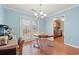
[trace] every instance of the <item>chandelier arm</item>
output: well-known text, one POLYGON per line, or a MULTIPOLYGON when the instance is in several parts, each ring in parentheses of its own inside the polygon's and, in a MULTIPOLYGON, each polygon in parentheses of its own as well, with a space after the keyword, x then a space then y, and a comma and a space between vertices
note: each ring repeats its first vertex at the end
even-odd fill
POLYGON ((32 9, 32 11, 37 13, 38 12, 34 9, 32 9))
POLYGON ((42 18, 46 17, 47 15, 45 12, 42 11, 42 4, 39 4, 40 9, 38 11, 34 9, 31 10, 34 12, 34 14, 37 17, 41 19, 42 18), (39 12, 38 12, 39 11, 39 12))

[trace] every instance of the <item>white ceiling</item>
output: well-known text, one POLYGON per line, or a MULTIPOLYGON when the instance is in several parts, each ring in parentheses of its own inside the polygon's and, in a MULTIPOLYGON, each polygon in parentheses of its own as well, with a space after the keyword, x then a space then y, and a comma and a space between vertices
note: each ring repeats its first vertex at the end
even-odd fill
MULTIPOLYGON (((75 4, 42 4, 42 9, 46 14, 47 12, 48 17, 49 16, 55 13, 70 7, 74 5, 75 4)), ((24 11, 25 12, 31 14, 29 15, 33 15, 32 9, 34 9, 38 11, 39 9, 40 11, 40 7, 39 4, 6 4, 7 7, 15 9, 24 11)))

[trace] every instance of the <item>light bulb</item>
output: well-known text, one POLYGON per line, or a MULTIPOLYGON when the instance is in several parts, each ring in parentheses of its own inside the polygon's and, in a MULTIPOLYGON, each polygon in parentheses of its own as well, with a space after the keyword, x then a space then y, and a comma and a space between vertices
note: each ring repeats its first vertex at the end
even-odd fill
POLYGON ((64 21, 64 18, 60 19, 63 21, 64 21))
POLYGON ((64 18, 62 16, 61 20, 64 21, 64 18))
POLYGON ((33 14, 36 16, 39 14, 35 13, 33 14))
POLYGON ((64 16, 62 16, 61 19, 63 22, 65 20, 64 16))
POLYGON ((40 11, 40 15, 44 14, 43 13, 43 11, 40 11))
POLYGON ((47 16, 47 14, 44 14, 44 16, 47 16))

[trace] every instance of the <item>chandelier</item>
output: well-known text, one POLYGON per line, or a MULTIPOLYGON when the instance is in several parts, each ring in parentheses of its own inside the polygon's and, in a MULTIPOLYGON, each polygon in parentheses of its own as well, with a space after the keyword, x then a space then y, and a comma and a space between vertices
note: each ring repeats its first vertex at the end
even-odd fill
POLYGON ((42 10, 42 4, 39 4, 40 10, 39 9, 37 13, 37 10, 33 9, 32 10, 34 14, 35 17, 42 19, 48 15, 42 10))

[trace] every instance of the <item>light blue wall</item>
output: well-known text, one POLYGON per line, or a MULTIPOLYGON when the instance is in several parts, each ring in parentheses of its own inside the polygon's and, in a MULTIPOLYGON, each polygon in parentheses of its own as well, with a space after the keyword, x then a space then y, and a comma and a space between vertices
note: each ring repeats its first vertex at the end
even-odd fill
POLYGON ((50 35, 51 35, 53 31, 52 32, 53 28, 52 26, 53 24, 53 17, 48 17, 44 20, 46 20, 46 26, 45 30, 46 28, 46 33, 50 35))
POLYGON ((2 5, 0 5, 0 24, 3 24, 4 18, 4 9, 2 5))
POLYGON ((35 18, 33 18, 33 17, 28 15, 21 12, 18 12, 18 9, 17 11, 11 10, 7 8, 6 7, 4 12, 5 14, 5 19, 4 23, 7 25, 8 25, 12 28, 15 33, 17 38, 21 37, 20 36, 20 16, 24 16, 26 19, 27 20, 35 20, 35 18))
MULTIPOLYGON (((52 30, 53 28, 52 27, 53 21, 52 21, 54 17, 65 16, 65 21, 64 28, 65 28, 64 32, 65 30, 64 35, 65 36, 64 41, 65 43, 74 45, 79 46, 79 36, 77 35, 79 35, 78 31, 79 29, 78 24, 79 26, 79 6, 77 7, 76 7, 66 11, 60 13, 50 17, 48 17, 45 19, 40 21, 40 32, 45 32, 49 34, 52 34, 52 30)), ((18 38, 20 35, 20 25, 19 27, 20 23, 20 16, 26 16, 26 19, 30 20, 34 20, 36 18, 30 17, 26 14, 18 12, 11 10, 5 8, 5 10, 1 5, 0 8, 0 24, 4 24, 3 23, 8 25, 13 28, 14 31, 18 38)))
POLYGON ((39 32, 41 33, 42 32, 46 33, 46 23, 45 19, 41 19, 39 22, 39 32))
MULTIPOLYGON (((29 14, 27 13, 21 13, 23 12, 19 10, 15 10, 17 11, 7 8, 6 9, 4 5, 0 5, 0 24, 5 24, 11 27, 15 33, 17 38, 21 37, 20 36, 20 16, 26 16, 24 17, 28 20, 33 20, 31 21, 37 20, 37 21, 39 20, 32 16, 27 15, 29 14)), ((38 23, 40 23, 39 28, 39 32, 45 32, 45 20, 42 20, 38 23)))
POLYGON ((54 16, 55 17, 65 16, 64 27, 64 43, 74 45, 79 47, 79 6, 78 6, 76 7, 75 7, 71 9, 57 14, 53 16, 47 18, 46 21, 47 22, 46 25, 47 25, 46 28, 47 33, 51 33, 52 26, 51 28, 52 23, 51 20, 53 20, 54 16))

